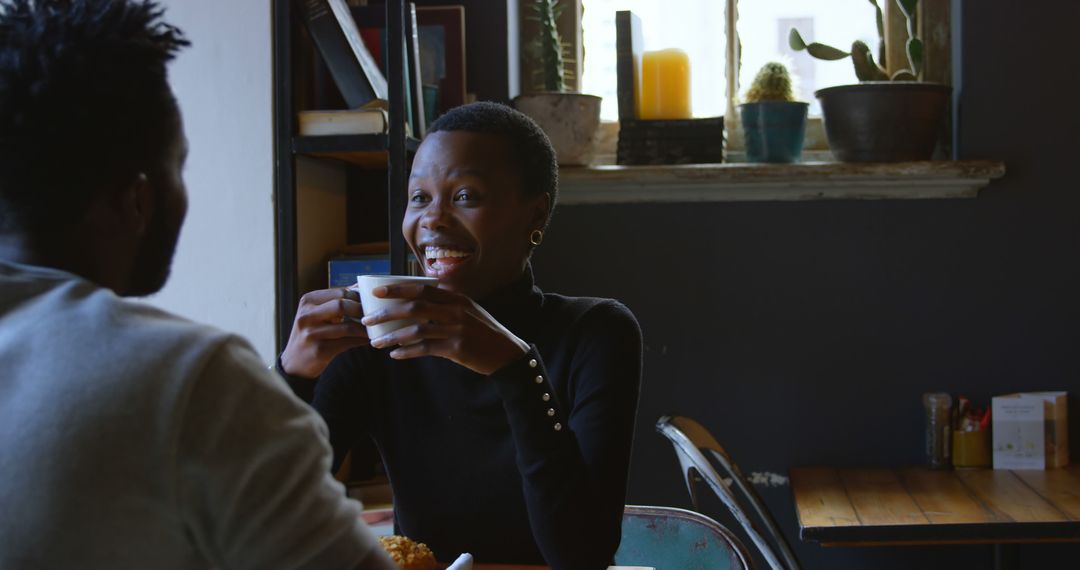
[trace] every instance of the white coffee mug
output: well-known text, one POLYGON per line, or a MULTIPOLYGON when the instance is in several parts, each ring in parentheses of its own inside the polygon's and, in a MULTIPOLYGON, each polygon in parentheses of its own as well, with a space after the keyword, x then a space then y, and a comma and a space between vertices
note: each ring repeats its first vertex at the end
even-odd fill
MULTIPOLYGON (((365 316, 390 307, 407 302, 407 299, 396 299, 375 297, 372 292, 377 287, 395 284, 408 283, 420 283, 432 286, 436 286, 438 282, 437 278, 425 277, 382 275, 359 275, 357 279, 357 287, 363 311, 365 316)), ((402 319, 366 326, 369 338, 374 339, 414 323, 415 319, 402 319)))

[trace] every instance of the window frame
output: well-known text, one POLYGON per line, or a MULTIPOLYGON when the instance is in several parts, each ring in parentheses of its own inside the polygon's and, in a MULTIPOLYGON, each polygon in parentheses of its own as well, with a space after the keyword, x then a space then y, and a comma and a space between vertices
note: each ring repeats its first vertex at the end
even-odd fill
MULTIPOLYGON (((927 0, 919 3, 917 22, 919 35, 925 43, 923 80, 952 84, 951 2, 947 0, 927 0)), ((729 157, 739 159, 745 156, 744 136, 737 110, 741 64, 740 44, 738 33, 738 14, 739 0, 725 0, 725 82, 728 95, 724 120, 726 133, 725 162, 729 157)), ((579 89, 582 70, 583 50, 582 8, 589 0, 560 0, 566 6, 558 23, 569 53, 575 57, 569 66, 573 72, 573 80, 568 82, 568 89, 579 89)), ((826 158, 829 149, 821 117, 809 117, 803 151, 826 158)), ((906 34, 906 27, 899 24, 904 17, 894 0, 881 0, 885 20, 886 44, 900 45, 893 38, 897 34, 906 34)), ((618 121, 604 123, 600 137, 599 154, 602 161, 609 155, 614 164, 614 147, 617 142, 618 121)), ((526 18, 532 0, 519 0, 521 38, 529 37, 531 23, 526 18)), ((525 49, 521 49, 521 91, 528 91, 531 65, 525 49)), ((947 118, 947 132, 943 140, 948 147, 953 143, 951 118, 947 118)), ((947 156, 951 156, 951 148, 946 148, 947 156)))

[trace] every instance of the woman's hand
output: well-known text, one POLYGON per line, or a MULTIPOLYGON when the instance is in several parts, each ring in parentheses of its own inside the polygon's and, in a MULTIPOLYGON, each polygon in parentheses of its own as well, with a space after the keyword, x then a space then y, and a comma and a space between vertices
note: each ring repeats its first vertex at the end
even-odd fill
POLYGON ((443 357, 481 374, 488 376, 529 352, 528 344, 513 334, 476 303, 464 295, 420 284, 396 284, 376 288, 372 291, 376 297, 406 299, 405 303, 372 313, 363 318, 362 323, 368 326, 399 319, 414 319, 419 322, 371 340, 371 346, 378 348, 397 346, 389 355, 396 359, 406 359, 429 355, 443 357))
POLYGON ((317 378, 335 356, 351 348, 368 345, 369 341, 365 328, 350 318, 359 318, 363 315, 356 291, 344 288, 309 291, 301 299, 287 345, 281 356, 282 369, 290 375, 312 378, 317 378))

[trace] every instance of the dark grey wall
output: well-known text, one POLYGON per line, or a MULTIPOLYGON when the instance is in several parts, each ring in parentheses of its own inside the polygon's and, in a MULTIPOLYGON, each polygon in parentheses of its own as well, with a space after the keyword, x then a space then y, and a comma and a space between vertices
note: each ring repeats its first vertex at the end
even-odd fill
MULTIPOLYGON (((636 313, 646 335, 645 369, 628 502, 690 506, 672 450, 651 427, 661 414, 672 412, 696 418, 714 433, 746 471, 785 472, 799 465, 891 465, 920 463, 923 440, 920 393, 939 389, 986 402, 991 395, 1019 390, 1069 390, 1072 394, 1072 452, 1080 461, 1080 363, 1080 186, 1077 182, 1077 136, 1080 131, 1071 43, 1080 13, 1076 3, 984 0, 963 3, 960 157, 1004 159, 1009 173, 973 200, 594 206, 565 207, 558 211, 547 239, 533 259, 539 284, 549 291, 620 298, 636 313)), ((823 549, 815 545, 795 544, 806 568, 981 568, 990 566, 990 548, 961 546, 875 549, 823 549)), ((1023 568, 1080 568, 1080 547, 1063 545, 1021 546, 1023 568)), ((790 488, 763 491, 767 502, 792 541, 797 543, 790 488)), ((705 510, 724 520, 715 502, 705 510)))

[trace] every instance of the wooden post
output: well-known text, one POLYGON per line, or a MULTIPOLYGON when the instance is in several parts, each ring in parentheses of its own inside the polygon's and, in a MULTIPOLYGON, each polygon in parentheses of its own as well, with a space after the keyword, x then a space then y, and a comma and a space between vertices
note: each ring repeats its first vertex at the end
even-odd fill
POLYGON ((739 85, 739 77, 741 62, 741 56, 740 52, 741 44, 737 30, 738 16, 738 0, 730 0, 726 2, 725 13, 725 34, 726 38, 725 53, 727 100, 724 120, 726 135, 725 148, 740 148, 744 145, 741 121, 738 120, 738 115, 736 108, 739 85))
POLYGON ((558 22, 559 33, 566 47, 564 52, 566 75, 566 84, 568 91, 581 92, 581 76, 583 71, 582 12, 583 8, 581 0, 559 0, 564 7, 564 11, 558 22))
MULTIPOLYGON (((919 10, 918 32, 925 45, 922 80, 948 85, 952 85, 951 0, 921 0, 919 10)), ((935 160, 954 158, 953 137, 953 105, 956 100, 955 96, 950 102, 942 129, 938 136, 938 145, 934 155, 935 160)))
POLYGON ((404 49, 405 11, 405 0, 388 0, 386 4, 386 33, 388 37, 386 55, 389 102, 388 155, 388 214, 390 275, 406 275, 406 246, 400 230, 404 216, 407 179, 406 164, 406 107, 409 103, 405 91, 405 79, 407 68, 404 49))
POLYGON ((276 80, 274 84, 275 142, 275 168, 276 178, 274 192, 276 218, 275 249, 277 266, 276 275, 276 314, 277 324, 276 347, 278 355, 283 351, 289 338, 300 295, 297 284, 298 270, 295 161, 292 151, 292 138, 295 132, 296 102, 293 93, 304 92, 295 88, 294 59, 297 49, 294 35, 299 28, 293 21, 293 3, 289 0, 274 0, 273 5, 273 61, 276 80))
POLYGON ((884 66, 890 78, 898 71, 911 68, 906 53, 906 42, 908 37, 907 28, 907 20, 895 0, 881 0, 884 19, 886 66, 884 66))
POLYGON ((952 75, 951 62, 951 0, 921 0, 919 11, 919 34, 923 41, 925 48, 922 80, 945 84, 951 84, 952 75))

